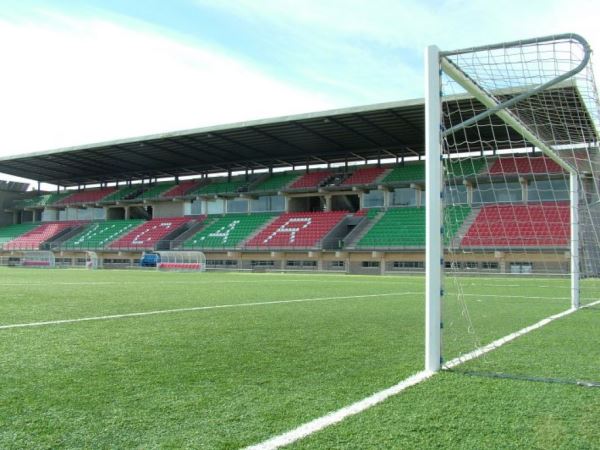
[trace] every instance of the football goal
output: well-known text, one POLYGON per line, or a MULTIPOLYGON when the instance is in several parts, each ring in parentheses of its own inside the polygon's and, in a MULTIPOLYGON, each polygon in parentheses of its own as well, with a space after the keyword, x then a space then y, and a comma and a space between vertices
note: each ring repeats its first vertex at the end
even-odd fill
MULTIPOLYGON (((582 307, 588 307, 600 299, 600 219, 598 127, 600 110, 588 43, 577 34, 562 34, 553 36, 450 51, 429 46, 426 54, 426 370, 435 371, 475 360, 485 361, 488 352, 546 324, 545 319, 562 317, 582 307)), ((520 366, 524 376, 536 371, 530 355, 520 366)))
POLYGON ((20 261, 21 266, 26 267, 49 268, 55 267, 55 257, 53 252, 49 251, 26 251, 22 253, 20 261))
POLYGON ((206 259, 204 253, 197 251, 160 251, 155 252, 158 256, 156 264, 156 269, 166 271, 206 271, 206 259))
POLYGON ((86 269, 95 270, 101 267, 101 260, 98 256, 96 252, 90 251, 86 251, 85 262, 86 269))

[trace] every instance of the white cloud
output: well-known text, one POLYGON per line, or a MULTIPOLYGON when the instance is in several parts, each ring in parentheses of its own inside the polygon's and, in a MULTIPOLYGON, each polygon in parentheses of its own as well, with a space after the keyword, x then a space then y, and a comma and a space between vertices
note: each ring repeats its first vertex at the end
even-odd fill
POLYGON ((24 152, 186 128, 323 109, 335 106, 330 98, 282 82, 213 48, 186 43, 149 29, 135 28, 109 20, 78 19, 54 16, 43 21, 0 21, 0 41, 12 44, 1 46, 0 97, 2 101, 0 115, 3 131, 0 155, 17 154, 24 152))

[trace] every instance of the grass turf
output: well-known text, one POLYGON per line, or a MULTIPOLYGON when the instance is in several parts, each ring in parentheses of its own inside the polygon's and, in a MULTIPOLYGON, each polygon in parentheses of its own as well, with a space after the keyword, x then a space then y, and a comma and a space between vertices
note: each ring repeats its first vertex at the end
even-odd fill
MULTIPOLYGON (((205 273, 201 274, 111 271, 1 269, 0 274, 0 325, 169 309, 288 300, 321 299, 317 301, 213 309, 119 319, 0 330, 2 355, 0 417, 0 448, 36 447, 239 448, 265 439, 394 384, 422 368, 423 354, 423 279, 419 277, 363 277, 357 276, 205 273), (359 297, 395 293, 399 295, 359 297)), ((465 398, 452 401, 452 416, 437 424, 440 442, 451 446, 463 427, 480 429, 480 410, 513 403, 515 383, 522 383, 524 407, 537 389, 559 402, 566 398, 582 407, 571 406, 583 420, 588 417, 590 393, 580 388, 554 385, 530 389, 527 382, 476 378, 458 374, 443 374, 370 411, 297 444, 313 448, 336 447, 404 447, 432 443, 430 416, 449 408, 442 398, 465 398), (380 428, 377 422, 392 423, 399 419, 408 426, 395 424, 396 430, 380 428)), ((546 301, 509 301, 499 294, 522 289, 502 286, 502 279, 477 282, 466 279, 470 310, 481 331, 477 335, 486 342, 566 308, 564 300, 547 296, 563 285, 543 290, 538 282, 532 284, 546 301)), ((551 342, 566 343, 556 332, 540 342, 538 332, 523 338, 524 351, 514 344, 519 359, 551 342)), ((500 349, 497 361, 490 356, 485 363, 509 370, 517 363, 511 352, 500 349)), ((468 348, 472 342, 457 331, 448 344, 449 357, 468 348)), ((499 415, 502 408, 488 418, 509 429, 522 421, 521 414, 499 415)), ((486 447, 491 440, 483 428, 479 446, 475 433, 465 446, 486 447)), ((574 343, 584 314, 578 312, 569 331, 574 343)), ((577 374, 584 358, 575 358, 564 375, 577 374)), ((545 425, 562 420, 557 407, 545 425)), ((577 442, 589 442, 589 436, 580 431, 577 442)), ((449 313, 458 314, 460 306, 449 304, 449 313)), ((598 315, 589 314, 588 332, 598 315)), ((582 373, 593 374, 594 365, 582 369, 582 373)), ((522 429, 538 429, 526 421, 522 429)))

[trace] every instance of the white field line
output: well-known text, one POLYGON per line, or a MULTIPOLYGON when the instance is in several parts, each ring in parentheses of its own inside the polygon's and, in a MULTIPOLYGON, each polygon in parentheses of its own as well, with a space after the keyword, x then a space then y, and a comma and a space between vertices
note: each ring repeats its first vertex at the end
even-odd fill
MULTIPOLYGON (((69 286, 120 285, 147 285, 149 280, 137 281, 118 281, 90 281, 68 282, 40 282, 36 283, 26 282, 16 282, 0 283, 0 286, 40 286, 44 287, 51 286, 69 286)), ((267 280, 221 280, 199 281, 183 280, 179 281, 171 280, 160 280, 160 285, 211 285, 215 284, 258 283, 263 284, 267 280)), ((310 280, 310 283, 318 283, 331 284, 336 283, 340 284, 359 283, 364 283, 364 280, 329 280, 321 279, 319 280, 310 280)), ((269 283, 305 283, 307 280, 295 279, 282 279, 278 280, 268 280, 269 283)), ((389 284, 406 286, 407 283, 401 283, 401 280, 396 281, 388 280, 378 281, 378 284, 389 284)), ((417 285, 422 285, 422 281, 418 281, 417 285)))
POLYGON ((281 300, 262 302, 255 302, 234 304, 214 305, 150 311, 97 316, 69 319, 65 319, 25 323, 0 325, 0 330, 8 329, 34 327, 49 325, 65 324, 81 322, 117 319, 155 315, 208 310, 258 306, 307 302, 312 302, 332 300, 357 299, 378 297, 397 296, 415 295, 418 293, 407 292, 393 293, 369 294, 346 296, 328 297, 281 300))
POLYGON ((269 439, 263 442, 246 448, 246 450, 265 450, 276 449, 290 444, 306 437, 316 432, 366 410, 382 402, 388 398, 397 394, 409 387, 417 384, 431 377, 435 373, 423 371, 414 375, 391 387, 376 393, 362 400, 304 424, 295 429, 269 439))
MULTIPOLYGON (((364 399, 306 423, 294 429, 259 443, 245 448, 245 450, 274 450, 291 444, 325 428, 338 423, 349 417, 362 412, 400 393, 406 389, 422 382, 436 374, 432 372, 421 371, 403 380, 394 386, 378 392, 364 399)), ((462 356, 454 359, 444 365, 444 369, 449 369, 476 358, 543 326, 553 321, 571 314, 579 310, 572 308, 551 316, 531 325, 462 356)), ((600 300, 583 306, 579 309, 600 305, 600 300)))
MULTIPOLYGON (((551 322, 576 312, 578 309, 571 308, 564 311, 550 316, 522 329, 494 341, 469 353, 462 355, 449 361, 443 365, 443 369, 451 369, 461 364, 469 361, 485 354, 528 333, 544 326, 551 322)), ((581 306, 580 309, 587 308, 597 305, 600 305, 600 300, 581 306)))

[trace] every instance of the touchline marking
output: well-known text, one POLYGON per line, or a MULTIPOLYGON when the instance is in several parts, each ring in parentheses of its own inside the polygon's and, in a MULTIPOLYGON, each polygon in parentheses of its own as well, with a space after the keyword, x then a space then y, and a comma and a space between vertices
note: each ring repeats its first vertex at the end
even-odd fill
POLYGON ((107 320, 165 314, 184 312, 243 307, 261 306, 268 305, 333 300, 354 299, 379 297, 394 296, 416 295, 416 293, 408 292, 392 293, 370 294, 347 296, 327 297, 269 301, 270 302, 257 302, 233 304, 203 306, 162 310, 108 315, 70 319, 55 320, 16 324, 0 325, 0 330, 7 329, 33 327, 91 321, 107 320))
MULTIPOLYGON (((274 450, 291 444, 323 429, 340 422, 351 416, 358 414, 400 393, 406 389, 422 382, 432 377, 436 372, 421 371, 405 379, 391 387, 376 393, 359 401, 304 424, 294 429, 254 445, 247 447, 243 450, 274 450)), ((545 325, 553 321, 571 314, 579 310, 571 308, 570 309, 541 320, 534 324, 508 335, 474 351, 452 360, 444 365, 443 369, 450 369, 470 360, 474 359, 545 325)), ((580 309, 596 306, 600 304, 600 300, 580 307, 580 309)))

